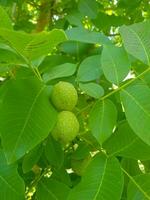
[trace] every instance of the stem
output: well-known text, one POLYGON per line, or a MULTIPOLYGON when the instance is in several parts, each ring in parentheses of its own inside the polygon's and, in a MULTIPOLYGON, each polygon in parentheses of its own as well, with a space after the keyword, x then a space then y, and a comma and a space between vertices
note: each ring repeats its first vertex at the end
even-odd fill
POLYGON ((92 103, 88 105, 82 109, 77 113, 77 116, 84 112, 85 111, 93 105, 93 103, 92 103))
POLYGON ((52 15, 53 15, 52 11, 52 7, 55 2, 54 0, 41 0, 41 5, 39 9, 39 16, 37 21, 36 32, 40 32, 44 30, 45 28, 49 23, 52 24, 52 15))
MULTIPOLYGON (((140 78, 148 72, 150 71, 150 67, 148 67, 148 68, 136 77, 132 79, 120 87, 107 94, 101 98, 100 97, 99 101, 104 100, 109 97, 116 93, 117 92, 128 86, 136 80, 140 78)), ((80 114, 92 106, 94 104, 89 104, 89 105, 85 107, 81 110, 80 111, 77 115, 80 114)))
POLYGON ((36 184, 40 183, 39 182, 43 177, 45 175, 48 173, 48 169, 50 170, 51 169, 47 168, 45 169, 44 170, 40 175, 39 173, 39 176, 34 179, 30 186, 30 188, 28 192, 28 193, 33 191, 31 190, 38 185, 36 184))
POLYGON ((40 81, 44 81, 43 80, 39 71, 38 68, 35 68, 35 69, 40 80, 40 81))
POLYGON ((114 90, 108 94, 102 97, 100 100, 103 100, 117 92, 130 85, 131 83, 140 78, 145 74, 150 71, 150 67, 148 68, 136 77, 132 79, 128 82, 123 85, 115 90, 114 90))
POLYGON ((30 68, 40 81, 44 81, 43 80, 40 73, 38 69, 33 67, 29 61, 28 63, 27 63, 30 68))
POLYGON ((23 55, 15 48, 13 48, 18 55, 19 56, 22 58, 29 67, 31 70, 32 72, 33 70, 33 72, 37 78, 41 81, 43 81, 40 73, 38 69, 33 67, 29 60, 23 55))

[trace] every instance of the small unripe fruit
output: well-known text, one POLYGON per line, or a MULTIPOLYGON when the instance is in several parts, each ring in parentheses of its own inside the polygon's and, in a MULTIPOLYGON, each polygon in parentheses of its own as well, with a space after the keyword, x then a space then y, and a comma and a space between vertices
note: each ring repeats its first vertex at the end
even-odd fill
POLYGON ((64 144, 66 144, 72 141, 77 135, 79 131, 79 123, 76 117, 73 112, 67 111, 63 111, 59 113, 58 116, 57 122, 52 132, 53 137, 57 140, 58 140, 64 144))
POLYGON ((86 157, 85 159, 81 160, 72 160, 71 162, 71 166, 73 170, 77 175, 82 176, 86 170, 86 169, 91 161, 92 159, 92 157, 90 156, 86 157))
POLYGON ((69 111, 73 110, 73 109, 77 103, 78 99, 78 95, 76 90, 74 86, 70 83, 61 81, 55 85, 54 86, 52 91, 51 98, 52 102, 57 109, 60 110, 69 110, 69 111))

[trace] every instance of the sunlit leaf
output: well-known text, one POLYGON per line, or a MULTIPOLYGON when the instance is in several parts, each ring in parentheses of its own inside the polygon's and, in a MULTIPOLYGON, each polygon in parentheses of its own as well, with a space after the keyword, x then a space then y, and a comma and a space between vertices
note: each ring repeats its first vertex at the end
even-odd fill
POLYGON ((53 127, 56 120, 56 112, 49 102, 45 88, 45 86, 37 79, 32 77, 28 79, 11 80, 7 82, 7 90, 4 97, 0 111, 1 112, 0 119, 0 130, 2 138, 2 143, 4 150, 8 163, 12 163, 20 158, 28 151, 35 147, 39 143, 46 138, 53 127))

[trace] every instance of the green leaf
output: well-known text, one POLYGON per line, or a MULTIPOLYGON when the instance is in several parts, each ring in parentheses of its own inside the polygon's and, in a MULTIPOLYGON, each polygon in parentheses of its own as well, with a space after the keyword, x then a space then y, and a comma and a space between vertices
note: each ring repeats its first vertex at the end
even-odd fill
POLYGON ((76 64, 69 63, 65 63, 57 66, 51 67, 49 68, 51 69, 47 70, 47 71, 43 76, 44 81, 47 82, 48 82, 54 79, 58 78, 67 77, 73 75, 75 73, 77 66, 76 64))
POLYGON ((28 44, 32 39, 32 35, 30 34, 24 33, 26 32, 22 32, 11 30, 9 30, 4 28, 0 28, 0 38, 4 44, 8 46, 20 55, 20 54, 24 55, 24 50, 28 44))
POLYGON ((138 5, 139 7, 139 5, 141 2, 141 0, 136 0, 132 1, 128 0, 119 0, 119 6, 125 8, 127 7, 129 9, 135 9, 138 5))
POLYGON ((0 6, 0 28, 6 28, 11 30, 12 29, 13 29, 11 20, 10 19, 7 13, 4 8, 0 6))
POLYGON ((56 180, 60 182, 65 184, 66 185, 70 187, 72 187, 72 181, 70 175, 67 171, 65 167, 63 165, 62 167, 58 169, 59 168, 55 169, 57 168, 53 168, 53 172, 51 176, 51 178, 56 180))
POLYGON ((71 58, 75 57, 78 59, 76 60, 78 60, 82 59, 85 55, 86 54, 87 54, 92 47, 92 44, 84 43, 85 42, 72 41, 68 40, 70 41, 66 41, 60 44, 59 46, 59 50, 64 53, 68 55, 68 58, 70 54, 73 57, 71 58))
POLYGON ((150 184, 150 174, 141 174, 143 175, 139 175, 132 178, 129 183, 128 187, 127 196, 127 200, 150 200, 150 192, 149 188, 150 184))
POLYGON ((77 75, 77 80, 82 82, 86 82, 94 80, 99 79, 102 74, 100 59, 101 58, 100 55, 96 55, 88 57, 87 58, 83 60, 79 66, 78 72, 77 75))
POLYGON ((128 59, 127 55, 123 48, 116 47, 112 45, 108 46, 105 45, 103 48, 101 59, 101 63, 104 74, 107 80, 111 81, 110 82, 115 84, 118 85, 122 82, 129 72, 130 68, 130 63, 128 59))
POLYGON ((96 102, 96 103, 92 109, 90 113, 89 124, 91 131, 94 136, 99 142, 101 144, 108 138, 109 138, 112 133, 116 123, 117 115, 117 111, 115 105, 109 100, 100 100, 96 102))
POLYGON ((96 200, 100 199, 109 200, 115 199, 116 200, 120 200, 123 187, 123 175, 121 171, 119 163, 116 158, 107 158, 103 155, 97 155, 90 163, 87 168, 82 178, 80 183, 75 187, 72 189, 67 199, 68 200, 84 200, 82 199, 91 200, 96 200))
POLYGON ((91 18, 95 18, 97 16, 98 12, 98 3, 94 0, 93 1, 89 0, 80 0, 78 6, 79 11, 86 16, 89 16, 91 18))
MULTIPOLYGON (((126 158, 122 158, 121 160, 121 164, 122 168, 128 172, 131 176, 135 176, 143 173, 142 172, 141 169, 140 171, 138 160, 126 158)), ((129 181, 129 177, 124 174, 126 176, 126 180, 127 182, 129 181)))
POLYGON ((25 173, 29 172, 38 161, 41 155, 42 155, 43 149, 41 145, 39 145, 37 146, 28 153, 26 154, 23 160, 22 164, 23 172, 25 173))
POLYGON ((82 141, 78 143, 78 147, 77 147, 76 151, 74 151, 71 157, 73 159, 77 160, 81 160, 89 156, 90 154, 90 149, 87 143, 86 143, 82 141))
POLYGON ((13 64, 18 65, 24 63, 24 61, 16 54, 12 51, 7 49, 4 49, 0 48, 0 70, 1 68, 1 67, 6 66, 6 68, 10 66, 11 65, 15 65, 13 64))
POLYGON ((46 157, 49 162, 51 166, 53 166, 57 168, 61 168, 64 160, 64 153, 63 151, 60 143, 53 139, 52 135, 48 140, 45 147, 45 153, 46 157))
POLYGON ((37 34, 33 34, 32 36, 32 40, 27 44, 24 50, 24 54, 25 54, 27 58, 32 59, 38 58, 39 57, 43 55, 46 55, 52 51, 54 47, 55 47, 60 43, 67 40, 66 36, 62 30, 53 29, 52 31, 48 32, 42 32, 37 34))
POLYGON ((120 28, 120 33, 123 39, 124 45, 127 52, 132 55, 146 64, 150 66, 150 39, 149 41, 150 35, 150 31, 149 27, 150 25, 150 21, 144 21, 146 22, 142 22, 134 24, 129 26, 125 26, 125 25, 120 28))
POLYGON ((121 91, 121 98, 125 112, 126 117, 129 124, 135 133, 136 134, 147 144, 150 145, 150 136, 149 132, 150 128, 150 100, 149 102, 150 96, 150 89, 148 86, 140 84, 135 84, 126 88, 121 91))
POLYGON ((0 189, 1 187, 0 195, 0 199, 3 200, 24 200, 25 198, 25 188, 23 180, 22 180, 17 171, 17 165, 15 164, 11 165, 7 165, 7 163, 4 154, 2 150, 0 150, 0 189))
MULTIPOLYGON (((7 88, 6 84, 2 84, 1 86, 0 84, 0 108, 1 110, 1 106, 3 105, 3 100, 5 96, 6 90, 7 92, 7 88)), ((1 131, 0 134, 1 136, 1 131)))
POLYGON ((142 161, 143 166, 144 164, 144 169, 145 173, 150 173, 150 160, 144 160, 146 161, 142 161))
POLYGON ((96 99, 97 99, 104 95, 104 89, 99 85, 95 83, 85 83, 87 84, 80 83, 79 85, 80 89, 88 95, 96 99))
MULTIPOLYGON (((131 176, 135 176, 143 173, 142 172, 141 169, 140 171, 138 160, 126 158, 121 158, 121 167, 131 176)), ((128 176, 126 175, 128 174, 124 174, 124 189, 122 195, 122 200, 127 199, 127 190, 128 184, 130 180, 128 176)))
POLYGON ((96 18, 92 20, 92 21, 96 27, 100 29, 101 30, 105 31, 109 31, 112 26, 114 27, 118 27, 125 23, 126 21, 127 23, 127 21, 126 17, 121 15, 117 15, 117 16, 114 14, 109 15, 104 12, 99 12, 96 18))
POLYGON ((86 54, 89 50, 91 48, 92 44, 89 44, 76 41, 67 41, 63 42, 63 43, 59 45, 59 50, 62 52, 66 53, 68 56, 68 54, 72 56, 76 56, 78 60, 79 59, 83 57, 82 56, 86 54))
POLYGON ((35 77, 35 75, 31 69, 23 66, 17 69, 16 70, 15 75, 14 75, 16 79, 26 79, 27 81, 28 78, 32 78, 34 75, 35 77))
POLYGON ((46 57, 43 61, 38 68, 41 73, 45 73, 48 72, 49 69, 55 66, 56 66, 67 63, 73 63, 74 60, 71 58, 67 56, 63 55, 59 55, 55 54, 57 55, 51 55, 46 57))
POLYGON ((69 192, 69 188, 64 184, 55 180, 48 178, 44 178, 46 179, 42 179, 39 183, 36 191, 36 196, 37 200, 66 200, 69 192))
POLYGON ((150 146, 145 143, 135 134, 126 121, 125 121, 120 124, 119 124, 117 129, 115 133, 111 135, 111 137, 103 144, 103 148, 106 150, 108 155, 113 156, 120 156, 124 157, 129 158, 140 160, 146 160, 150 159, 150 146))
POLYGON ((76 27, 78 28, 74 28, 67 30, 65 31, 67 32, 65 32, 69 40, 77 41, 82 42, 93 44, 107 44, 107 45, 111 44, 111 43, 107 37, 101 33, 92 31, 92 32, 87 30, 83 28, 80 28, 76 27))
POLYGON ((64 41, 66 41, 66 37, 63 31, 55 29, 49 32, 43 32, 35 34, 28 34, 24 32, 15 31, 4 29, 0 29, 0 36, 3 40, 3 42, 13 49, 20 55, 28 59, 32 60, 40 57, 41 56, 46 55, 52 51, 54 47, 55 47, 60 43, 64 41))
POLYGON ((72 11, 68 16, 67 14, 66 18, 71 25, 74 25, 80 27, 78 26, 82 27, 83 26, 82 21, 84 17, 84 15, 78 11, 74 10, 76 11, 72 11))
POLYGON ((91 135, 91 131, 89 131, 83 134, 80 134, 80 136, 83 140, 84 141, 88 144, 91 149, 92 147, 92 151, 93 149, 94 151, 101 148, 101 146, 94 136, 93 135, 92 133, 91 135))
POLYGON ((46 86, 41 83, 38 79, 32 77, 27 79, 23 79, 11 80, 6 83, 7 90, 4 97, 0 111, 1 112, 0 119, 0 130, 2 138, 2 143, 4 150, 8 163, 14 162, 20 158, 28 151, 32 149, 43 140, 47 137, 49 133, 52 129, 56 121, 56 112, 49 102, 46 91, 46 86))

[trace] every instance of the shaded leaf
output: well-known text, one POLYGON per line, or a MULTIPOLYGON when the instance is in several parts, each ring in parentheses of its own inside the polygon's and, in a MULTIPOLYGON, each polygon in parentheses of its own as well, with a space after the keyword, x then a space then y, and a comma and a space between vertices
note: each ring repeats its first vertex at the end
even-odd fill
POLYGON ((56 180, 60 182, 65 184, 66 185, 70 187, 72 186, 72 182, 70 176, 70 174, 69 174, 64 166, 62 166, 62 167, 58 169, 54 168, 53 171, 51 178, 56 180))
POLYGON ((39 160, 41 155, 42 155, 43 149, 41 145, 39 145, 36 147, 28 153, 26 154, 23 160, 22 164, 23 172, 25 173, 29 172, 38 161, 39 160))
POLYGON ((78 4, 78 8, 80 12, 86 16, 89 16, 91 18, 95 18, 97 16, 98 12, 98 3, 94 0, 93 1, 89 0, 80 0, 78 4))
MULTIPOLYGON (((131 175, 129 176, 135 176, 141 174, 142 172, 139 167, 139 165, 138 160, 126 158, 122 158, 121 161, 121 165, 124 170, 129 174, 131 175)), ((122 199, 127 199, 127 190, 128 184, 130 180, 128 176, 125 173, 124 175, 124 189, 122 195, 122 199)))
POLYGON ((126 121, 124 122, 122 122, 118 127, 118 128, 115 133, 111 135, 111 136, 103 145, 103 147, 107 152, 110 156, 120 156, 124 157, 129 158, 140 160, 145 160, 150 159, 150 153, 149 155, 150 150, 150 146, 145 143, 135 134, 126 121))
POLYGON ((120 25, 124 24, 127 20, 125 16, 120 16, 122 15, 116 16, 115 14, 109 15, 105 13, 101 12, 99 12, 96 18, 92 20, 92 21, 96 27, 97 27, 101 30, 106 30, 108 31, 112 26, 115 27, 122 26, 120 25))
POLYGON ((85 84, 81 83, 79 85, 80 89, 88 95, 97 99, 104 95, 104 89, 99 85, 95 83, 83 83, 85 84))
POLYGON ((45 153, 46 157, 49 162, 51 166, 53 166, 57 168, 61 168, 64 160, 64 153, 63 151, 60 143, 53 139, 53 137, 50 137, 47 142, 45 148, 45 153))
POLYGON ((120 200, 121 195, 123 187, 123 176, 120 167, 119 162, 114 158, 109 159, 107 158, 103 155, 97 155, 90 163, 87 168, 82 178, 80 183, 75 187, 72 189, 67 199, 68 200, 84 200, 82 199, 91 200, 96 200, 101 199, 110 200, 114 199, 116 200, 120 200))
POLYGON ((46 179, 42 179, 39 183, 37 188, 36 195, 37 200, 66 200, 69 192, 69 188, 64 184, 55 180, 48 178, 44 178, 46 179))
POLYGON ((93 56, 87 57, 87 58, 83 60, 79 66, 78 72, 77 75, 77 80, 82 82, 86 82, 98 79, 100 78, 100 75, 102 75, 101 65, 100 62, 100 57, 101 59, 100 55, 95 55, 93 56))
POLYGON ((47 82, 57 78, 67 77, 73 75, 75 73, 77 66, 76 64, 68 63, 64 63, 66 64, 62 64, 57 66, 52 67, 48 70, 47 71, 43 76, 44 81, 46 81, 47 82))
POLYGON ((128 187, 127 196, 127 200, 150 200, 150 174, 141 174, 143 175, 139 175, 132 178, 132 180, 130 180, 128 187))
POLYGON ((73 63, 73 59, 70 57, 63 55, 49 55, 51 56, 47 56, 43 61, 38 68, 39 69, 41 73, 45 73, 48 72, 49 69, 55 66, 56 66, 67 63, 73 63))
POLYGON ((89 44, 76 41, 68 41, 64 42, 61 44, 59 46, 60 51, 70 55, 72 56, 76 56, 77 58, 78 59, 88 52, 89 49, 91 48, 92 44, 89 44))
POLYGON ((73 10, 69 15, 66 16, 66 18, 71 25, 75 25, 79 27, 80 25, 82 27, 83 26, 82 21, 84 16, 83 15, 83 14, 77 11, 74 12, 73 10))
POLYGON ((4 154, 2 150, 0 150, 0 189, 1 187, 0 194, 0 199, 3 200, 24 200, 25 198, 25 188, 23 180, 22 180, 17 171, 17 165, 15 164, 11 165, 7 165, 7 163, 4 154))
POLYGON ((8 49, 6 49, 0 48, 0 72, 2 68, 2 67, 6 67, 7 71, 10 66, 10 69, 13 64, 13 68, 15 63, 15 65, 19 65, 25 62, 16 54, 12 51, 8 49))
POLYGON ((90 155, 90 149, 87 143, 86 143, 82 141, 79 143, 79 145, 75 152, 74 151, 71 157, 73 158, 71 159, 81 160, 90 155))

